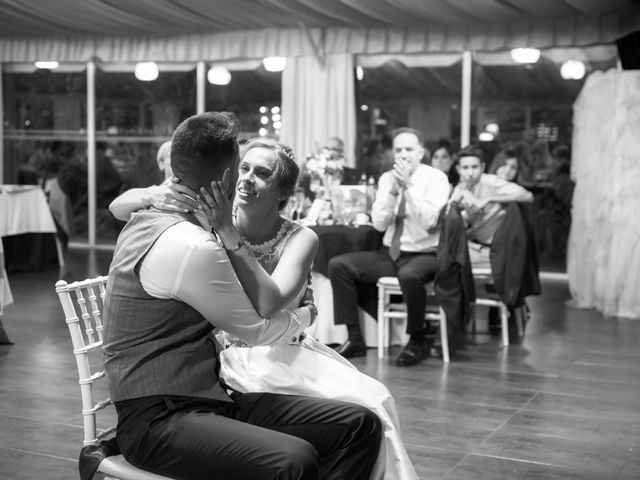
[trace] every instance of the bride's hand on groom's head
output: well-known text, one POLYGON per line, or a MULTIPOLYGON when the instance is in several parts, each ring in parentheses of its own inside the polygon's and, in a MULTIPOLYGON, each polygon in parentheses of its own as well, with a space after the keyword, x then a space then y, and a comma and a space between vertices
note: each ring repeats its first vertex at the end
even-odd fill
POLYGON ((197 201, 198 193, 189 187, 180 183, 180 179, 176 177, 172 177, 170 182, 168 184, 172 194, 171 202, 179 208, 185 209, 185 211, 192 212, 197 208, 198 203, 197 201))
POLYGON ((175 183, 162 183, 164 184, 148 187, 145 191, 143 197, 143 205, 152 206, 158 209, 166 211, 181 212, 185 213, 194 211, 197 205, 195 198, 196 194, 188 187, 175 183))

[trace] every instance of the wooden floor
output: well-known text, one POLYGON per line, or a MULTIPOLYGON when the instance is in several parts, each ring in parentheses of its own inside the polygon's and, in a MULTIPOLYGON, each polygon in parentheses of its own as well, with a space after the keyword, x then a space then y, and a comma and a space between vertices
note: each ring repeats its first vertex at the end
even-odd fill
MULTIPOLYGON (((379 362, 374 350, 353 362, 361 369, 384 382, 395 395, 401 417, 403 437, 421 479, 541 479, 640 480, 640 320, 605 319, 596 312, 570 309, 563 304, 569 295, 565 283, 544 282, 544 295, 528 299, 533 313, 523 344, 502 349, 497 338, 477 334, 475 344, 446 367, 436 358, 414 367, 402 368, 393 365, 393 354, 379 362)), ((4 325, 15 346, 0 346, 0 479, 77 479, 77 458, 81 436, 80 400, 74 360, 66 327, 53 286, 59 276, 72 281, 106 272, 111 252, 70 251, 66 270, 9 276, 16 303, 5 311, 4 325)))

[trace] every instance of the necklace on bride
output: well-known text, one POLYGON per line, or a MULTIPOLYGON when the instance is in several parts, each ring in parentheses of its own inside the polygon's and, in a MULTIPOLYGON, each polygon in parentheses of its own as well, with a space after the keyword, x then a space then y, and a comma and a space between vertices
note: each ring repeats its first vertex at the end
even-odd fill
POLYGON ((245 244, 249 250, 258 261, 260 263, 264 266, 270 265, 279 253, 278 245, 282 241, 286 234, 288 229, 288 223, 285 219, 280 217, 280 226, 274 237, 259 244, 254 244, 245 239, 245 244))
POLYGON ((248 249, 258 261, 267 271, 271 272, 275 267, 280 258, 282 251, 290 236, 302 226, 288 219, 282 218, 280 227, 274 237, 260 244, 253 244, 245 239, 245 243, 248 249))

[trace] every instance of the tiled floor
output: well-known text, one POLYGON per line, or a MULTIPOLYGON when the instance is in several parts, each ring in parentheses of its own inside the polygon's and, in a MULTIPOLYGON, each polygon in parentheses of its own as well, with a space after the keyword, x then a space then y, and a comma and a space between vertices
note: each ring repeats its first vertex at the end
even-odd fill
MULTIPOLYGON (((639 480, 640 474, 640 320, 606 319, 596 312, 570 309, 563 304, 569 295, 565 283, 544 282, 542 296, 529 298, 532 315, 523 344, 502 349, 497 338, 477 334, 474 344, 444 368, 439 359, 430 359, 416 367, 400 368, 392 364, 399 347, 392 347, 391 355, 379 362, 373 350, 354 362, 359 368, 384 382, 395 395, 401 419, 403 437, 421 479, 451 480, 548 479, 639 480)), ((11 275, 10 279, 16 303, 5 312, 4 325, 15 346, 0 346, 0 480, 47 478, 51 480, 77 478, 77 457, 81 436, 80 406, 75 366, 65 325, 53 286, 60 275, 72 281, 105 272, 111 252, 71 251, 66 271, 11 275)))

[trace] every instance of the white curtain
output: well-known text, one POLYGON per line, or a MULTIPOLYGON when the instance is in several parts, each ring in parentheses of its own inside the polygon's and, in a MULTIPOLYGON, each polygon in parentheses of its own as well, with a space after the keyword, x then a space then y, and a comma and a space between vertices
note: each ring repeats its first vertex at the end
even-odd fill
POLYGON ((572 223, 568 246, 567 266, 571 293, 576 307, 595 308, 605 315, 640 319, 640 192, 638 188, 640 181, 640 81, 640 71, 621 71, 611 70, 607 72, 596 72, 588 78, 574 106, 574 123, 572 165, 572 178, 575 184, 572 206, 572 223))
POLYGON ((314 55, 288 58, 282 79, 282 118, 283 124, 280 136, 283 142, 292 147, 300 164, 309 153, 315 153, 332 137, 339 137, 344 141, 347 166, 355 168, 356 113, 354 79, 354 67, 353 56, 347 53, 326 55, 323 65, 314 55))

